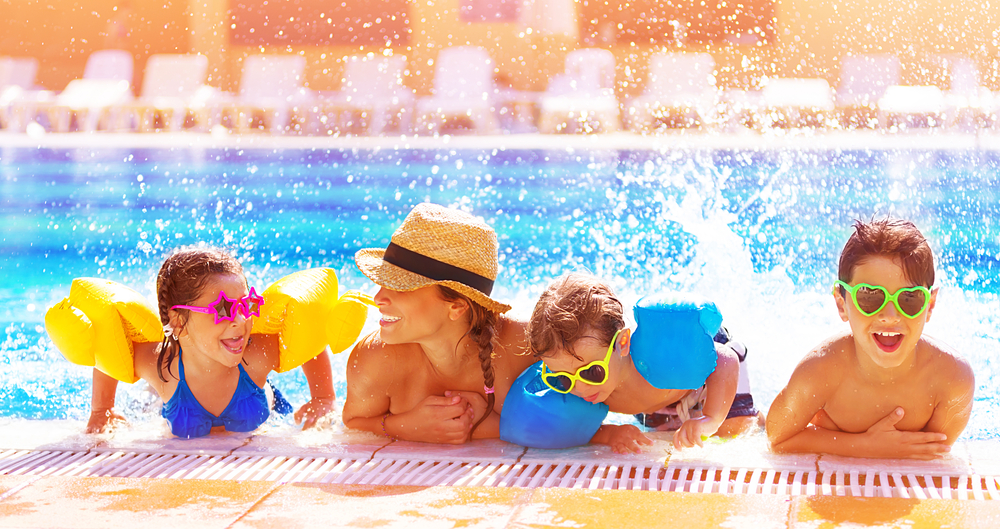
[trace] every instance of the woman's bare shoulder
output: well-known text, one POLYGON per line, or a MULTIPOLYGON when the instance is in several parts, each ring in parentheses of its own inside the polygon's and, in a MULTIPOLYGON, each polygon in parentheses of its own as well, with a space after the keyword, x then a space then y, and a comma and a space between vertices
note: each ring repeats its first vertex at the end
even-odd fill
POLYGON ((527 322, 502 316, 501 320, 502 324, 500 334, 498 338, 500 353, 494 357, 500 362, 510 364, 516 375, 538 360, 528 354, 527 329, 527 322))
POLYGON ((417 347, 413 344, 387 344, 381 340, 378 331, 374 331, 360 340, 351 351, 348 370, 364 369, 365 370, 387 365, 395 365, 406 362, 408 357, 413 356, 404 354, 407 347, 417 347))

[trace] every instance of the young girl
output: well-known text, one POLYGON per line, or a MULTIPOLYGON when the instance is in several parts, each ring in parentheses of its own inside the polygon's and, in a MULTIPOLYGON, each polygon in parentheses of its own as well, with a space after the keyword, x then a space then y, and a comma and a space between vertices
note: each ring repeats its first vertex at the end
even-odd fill
POLYGON ((356 255, 356 262, 362 272, 381 287, 374 299, 381 314, 380 330, 362 340, 351 353, 347 373, 347 393, 343 414, 345 425, 398 439, 440 443, 463 443, 472 438, 499 437, 499 416, 506 395, 517 375, 532 363, 532 359, 522 354, 526 347, 524 323, 502 316, 510 307, 489 297, 498 272, 496 233, 481 220, 463 212, 431 204, 419 204, 408 215, 386 249, 361 249, 356 255))
MULTIPOLYGON (((163 400, 162 416, 169 421, 173 434, 184 438, 201 437, 220 427, 230 431, 253 431, 268 418, 270 411, 264 388, 268 375, 279 367, 279 337, 274 334, 250 334, 264 300, 247 282, 241 265, 231 256, 217 249, 205 248, 180 249, 167 258, 159 271, 156 284, 159 318, 166 332, 162 342, 134 343, 134 374, 148 383, 163 400)), ((335 398, 328 352, 324 351, 301 366, 309 382, 312 399, 294 415, 307 428, 332 410, 335 398)), ((118 380, 94 368, 92 410, 87 427, 89 433, 104 431, 114 422, 124 419, 113 408, 118 380)))

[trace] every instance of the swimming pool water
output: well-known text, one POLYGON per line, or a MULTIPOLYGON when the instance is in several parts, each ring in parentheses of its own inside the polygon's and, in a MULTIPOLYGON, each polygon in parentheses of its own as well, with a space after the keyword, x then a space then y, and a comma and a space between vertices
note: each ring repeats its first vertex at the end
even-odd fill
MULTIPOLYGON (((547 282, 565 272, 584 268, 608 279, 628 304, 645 293, 669 289, 695 290, 716 299, 731 330, 751 348, 751 378, 759 405, 768 406, 800 357, 821 339, 843 328, 829 295, 839 252, 854 219, 891 214, 914 220, 930 240, 937 258, 939 304, 925 332, 950 344, 971 361, 977 376, 977 397, 966 438, 996 437, 999 432, 989 419, 1000 403, 995 359, 1000 269, 997 181, 998 153, 973 151, 647 151, 405 150, 0 149, 0 416, 82 419, 89 407, 89 370, 68 364, 47 340, 42 325, 45 308, 67 295, 72 277, 91 276, 117 280, 150 295, 156 270, 167 252, 178 246, 204 242, 232 249, 247 269, 250 283, 263 286, 294 270, 325 265, 338 270, 343 288, 375 291, 353 264, 353 254, 362 247, 383 247, 412 206, 424 200, 454 206, 484 217, 499 233, 502 269, 495 294, 525 315, 547 282)), ((276 379, 294 404, 304 400, 307 390, 299 373, 276 379)), ((126 389, 120 398, 138 411, 141 394, 126 389)), ((336 382, 339 396, 345 391, 342 373, 336 382)), ((340 374, 346 354, 335 359, 340 374)))

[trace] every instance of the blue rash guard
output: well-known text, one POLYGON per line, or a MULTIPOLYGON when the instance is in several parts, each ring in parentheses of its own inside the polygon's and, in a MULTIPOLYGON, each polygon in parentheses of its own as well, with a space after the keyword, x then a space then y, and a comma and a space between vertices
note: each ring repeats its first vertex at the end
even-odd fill
POLYGON ((216 416, 207 411, 196 399, 186 382, 182 355, 179 351, 179 381, 176 389, 170 400, 164 404, 161 414, 170 424, 172 432, 175 436, 188 439, 208 435, 213 427, 224 426, 228 431, 243 432, 253 431, 266 421, 270 412, 265 391, 254 383, 241 364, 239 366, 239 378, 236 389, 230 402, 220 415, 216 416))

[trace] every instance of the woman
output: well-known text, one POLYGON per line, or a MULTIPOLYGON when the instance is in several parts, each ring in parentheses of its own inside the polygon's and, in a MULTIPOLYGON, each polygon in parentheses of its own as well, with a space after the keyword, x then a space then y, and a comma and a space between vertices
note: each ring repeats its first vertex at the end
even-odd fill
POLYGON ((503 316, 511 307, 489 297, 498 272, 496 233, 480 219, 459 211, 427 203, 416 206, 393 235, 387 249, 362 249, 356 255, 356 263, 362 272, 381 287, 374 299, 381 314, 380 329, 362 340, 352 352, 347 368, 347 393, 343 414, 345 425, 395 439, 428 442, 461 444, 472 438, 498 438, 502 403, 515 378, 533 362, 525 352, 525 323, 503 316))

